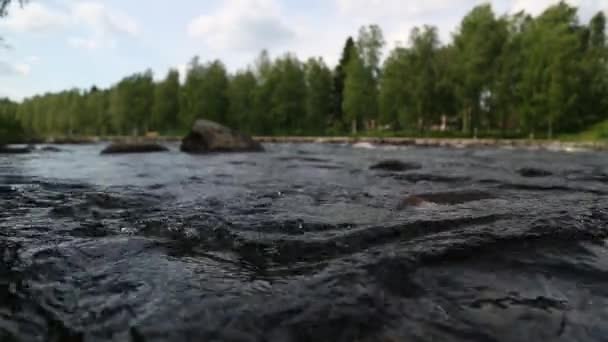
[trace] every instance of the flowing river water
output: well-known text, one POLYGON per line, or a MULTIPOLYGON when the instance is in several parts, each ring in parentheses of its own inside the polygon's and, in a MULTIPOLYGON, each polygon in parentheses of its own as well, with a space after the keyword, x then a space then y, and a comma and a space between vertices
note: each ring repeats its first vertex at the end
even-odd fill
POLYGON ((483 341, 605 341, 608 335, 608 153, 598 152, 559 152, 507 149, 461 149, 302 144, 268 144, 266 153, 193 156, 180 153, 174 144, 171 152, 141 155, 99 156, 103 145, 61 146, 62 151, 0 156, 0 341, 483 341), (369 168, 388 159, 398 159, 411 166, 403 172, 369 168))

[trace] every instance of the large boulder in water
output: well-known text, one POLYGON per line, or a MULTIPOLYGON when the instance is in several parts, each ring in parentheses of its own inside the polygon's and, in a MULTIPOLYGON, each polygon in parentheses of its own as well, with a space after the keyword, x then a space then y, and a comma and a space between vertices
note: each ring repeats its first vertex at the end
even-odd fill
POLYGON ((165 152, 169 150, 164 146, 151 142, 117 142, 111 144, 102 151, 101 154, 115 154, 138 153, 165 152))
POLYGON ((197 120, 194 125, 190 133, 182 140, 181 148, 182 152, 193 153, 232 152, 260 152, 264 150, 261 144, 252 139, 252 137, 233 130, 220 124, 207 120, 197 120))

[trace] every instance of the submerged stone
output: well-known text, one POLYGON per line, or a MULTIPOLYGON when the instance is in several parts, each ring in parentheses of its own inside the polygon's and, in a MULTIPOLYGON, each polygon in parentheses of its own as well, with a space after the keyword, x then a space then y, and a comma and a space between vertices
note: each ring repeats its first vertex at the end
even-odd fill
POLYGON ((414 163, 408 163, 397 160, 389 159, 391 160, 385 160, 378 163, 370 167, 371 170, 400 171, 404 171, 421 169, 421 165, 414 163))
POLYGON ((523 168, 518 170, 518 173, 523 177, 533 178, 534 177, 546 177, 551 176, 554 174, 551 172, 546 170, 535 168, 523 168))
POLYGON ((122 142, 118 143, 114 143, 105 148, 100 154, 115 154, 138 153, 142 153, 165 152, 170 150, 164 146, 156 143, 148 142, 122 142))
POLYGON ((25 154, 30 153, 33 151, 33 147, 29 146, 24 147, 6 146, 0 146, 0 154, 25 154))
POLYGON ((54 146, 46 146, 41 148, 40 147, 40 151, 47 152, 62 152, 62 150, 54 146))

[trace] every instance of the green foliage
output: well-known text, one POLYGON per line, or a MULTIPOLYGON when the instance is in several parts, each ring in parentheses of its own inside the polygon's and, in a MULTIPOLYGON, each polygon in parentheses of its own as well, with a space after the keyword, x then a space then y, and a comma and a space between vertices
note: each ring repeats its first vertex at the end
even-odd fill
POLYGON ((591 20, 589 26, 589 43, 591 46, 591 48, 597 49, 601 49, 605 48, 606 44, 606 17, 604 12, 598 12, 591 20))
POLYGON ((608 120, 598 123, 579 133, 571 134, 562 134, 558 137, 562 140, 571 141, 602 141, 600 140, 608 141, 608 120))
MULTIPOLYGON (((138 73, 123 79, 118 84, 112 91, 110 95, 110 99, 109 110, 115 132, 139 134, 147 131, 150 126, 151 113, 154 97, 154 93, 153 76, 151 71, 147 71, 143 73, 138 73)), ((73 130, 67 131, 71 134, 73 130)))
MULTIPOLYGON (((74 135, 145 134, 149 129, 177 135, 186 132, 197 118, 207 118, 256 135, 289 134, 347 134, 352 128, 358 134, 385 136, 406 135, 463 137, 549 137, 579 132, 592 127, 584 136, 598 138, 603 137, 608 118, 608 47, 606 43, 606 16, 600 11, 587 24, 579 21, 576 9, 561 1, 534 18, 524 12, 497 17, 489 4, 474 7, 463 19, 451 42, 441 45, 436 27, 424 26, 412 29, 407 46, 395 47, 383 61, 382 54, 385 43, 382 32, 376 24, 360 28, 357 39, 347 38, 338 65, 332 70, 319 58, 311 58, 304 63, 291 53, 274 59, 264 50, 255 61, 251 69, 230 74, 220 61, 201 63, 197 56, 190 62, 182 84, 177 70, 170 71, 164 80, 155 83, 150 71, 134 74, 105 89, 74 89, 34 96, 16 104, 9 101, 0 101, 0 133, 11 139, 22 134, 43 136, 74 135)), ((1 11, 7 2, 0 0, 1 11)))
POLYGON ((548 136, 552 137, 555 126, 569 114, 573 114, 579 92, 576 88, 580 86, 584 87, 577 75, 582 65, 576 60, 580 55, 581 49, 580 30, 577 26, 576 10, 564 3, 560 3, 545 10, 537 19, 532 22, 524 34, 523 49, 522 53, 525 59, 521 84, 522 94, 524 98, 522 102, 522 125, 533 137, 541 125, 547 128, 548 136))
POLYGON ((281 58, 277 59, 274 64, 271 73, 270 82, 273 83, 273 91, 271 97, 271 125, 273 133, 292 132, 296 134, 300 134, 305 130, 306 107, 306 87, 305 74, 302 65, 295 56, 288 54, 281 58))
POLYGON ((497 68, 497 62, 506 38, 506 31, 500 21, 496 19, 494 12, 489 4, 485 4, 476 7, 463 19, 459 31, 454 37, 454 43, 456 63, 456 90, 460 99, 463 118, 462 123, 463 131, 468 132, 479 129, 481 125, 489 126, 483 122, 483 95, 488 93, 492 78, 497 68))
POLYGON ((380 62, 382 54, 382 50, 385 44, 385 43, 382 31, 378 25, 371 25, 367 27, 361 27, 356 46, 364 65, 371 73, 373 78, 378 78, 380 74, 380 62))
POLYGON ((7 99, 0 99, 0 145, 9 143, 18 142, 23 136, 23 129, 20 122, 17 119, 17 114, 18 104, 7 99))
POLYGON ((409 56, 412 71, 410 75, 411 82, 410 93, 410 107, 414 117, 417 121, 417 125, 419 130, 423 131, 428 123, 437 118, 439 111, 436 105, 438 96, 437 89, 439 78, 437 63, 437 54, 439 46, 438 34, 436 28, 427 26, 422 29, 416 28, 412 30, 410 38, 411 50, 409 56))
POLYGON ((249 133, 254 132, 256 127, 255 99, 257 84, 255 76, 252 71, 245 71, 243 72, 237 72, 235 76, 230 81, 228 90, 229 106, 228 113, 229 120, 227 123, 232 127, 238 127, 242 130, 249 133))
POLYGON ((258 58, 257 64, 257 86, 254 92, 254 117, 255 122, 252 126, 252 131, 261 134, 302 134, 305 128, 306 108, 306 80, 303 64, 293 55, 287 54, 273 62, 265 51, 258 58))
POLYGON ((166 76, 165 80, 155 85, 155 92, 152 110, 152 128, 158 131, 164 131, 176 129, 178 127, 179 101, 180 86, 179 81, 179 72, 176 70, 170 70, 166 76))
POLYGON ((334 71, 333 77, 332 100, 332 110, 331 125, 333 129, 337 129, 339 131, 343 130, 345 123, 343 109, 343 97, 346 75, 346 70, 352 56, 356 54, 356 50, 355 43, 351 36, 347 38, 340 60, 334 71))
POLYGON ((363 127, 365 123, 377 120, 379 111, 378 98, 378 85, 381 71, 379 66, 380 62, 382 49, 385 43, 382 32, 379 27, 375 25, 360 28, 356 46, 352 48, 346 68, 346 76, 344 85, 342 109, 344 114, 344 120, 351 123, 352 130, 354 132, 363 127))
POLYGON ((353 122, 353 129, 355 134, 359 125, 370 109, 374 105, 372 97, 370 93, 370 78, 362 60, 359 55, 352 56, 346 70, 346 76, 343 97, 343 109, 345 122, 353 122))
POLYGON ((183 125, 188 126, 192 124, 197 118, 204 118, 222 123, 226 123, 228 121, 226 117, 229 105, 227 95, 229 81, 226 69, 220 61, 214 61, 203 65, 199 63, 198 56, 191 60, 187 73, 185 83, 182 89, 179 103, 180 109, 180 120, 183 125))
POLYGON ((382 125, 388 125, 391 129, 396 130, 400 129, 403 124, 407 124, 409 120, 401 118, 408 114, 410 101, 409 82, 412 79, 409 77, 412 72, 407 49, 401 48, 397 48, 390 53, 383 66, 383 76, 380 81, 380 86, 379 101, 380 111, 379 120, 382 125))
POLYGON ((306 75, 306 87, 307 91, 306 98, 306 114, 304 128, 307 133, 319 134, 323 133, 331 121, 332 99, 332 73, 322 59, 318 59, 310 58, 305 67, 306 75))

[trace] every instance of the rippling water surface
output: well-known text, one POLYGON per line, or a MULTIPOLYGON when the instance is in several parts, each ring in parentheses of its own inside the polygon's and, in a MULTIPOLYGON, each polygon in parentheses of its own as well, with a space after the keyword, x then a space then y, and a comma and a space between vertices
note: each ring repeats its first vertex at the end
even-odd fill
POLYGON ((0 157, 0 341, 490 341, 606 341, 608 329, 608 154, 597 152, 560 152, 484 149, 396 148, 355 148, 347 145, 267 145, 267 153, 192 156, 176 152, 143 155, 99 156, 102 145, 62 147, 63 152, 0 157), (377 162, 396 158, 413 166, 400 172, 369 168, 377 162))

